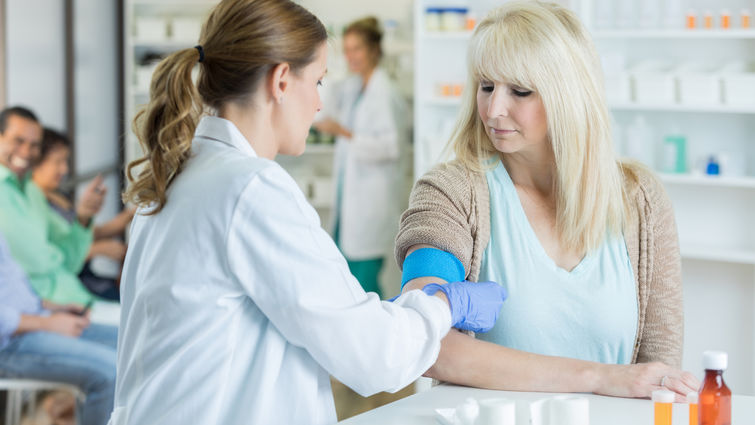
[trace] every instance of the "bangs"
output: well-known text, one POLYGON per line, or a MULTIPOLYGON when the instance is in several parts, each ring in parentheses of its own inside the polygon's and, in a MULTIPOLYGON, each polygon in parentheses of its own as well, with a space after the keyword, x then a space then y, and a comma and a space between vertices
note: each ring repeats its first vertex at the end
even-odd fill
MULTIPOLYGON (((501 25, 495 24, 479 26, 470 42, 468 57, 469 72, 479 81, 485 81, 511 84, 523 89, 537 91, 537 82, 532 70, 543 69, 541 62, 542 54, 536 54, 538 49, 532 37, 522 37, 522 31, 518 31, 516 22, 510 22, 511 25, 501 25)), ((507 17, 506 19, 517 19, 514 17, 507 17)))

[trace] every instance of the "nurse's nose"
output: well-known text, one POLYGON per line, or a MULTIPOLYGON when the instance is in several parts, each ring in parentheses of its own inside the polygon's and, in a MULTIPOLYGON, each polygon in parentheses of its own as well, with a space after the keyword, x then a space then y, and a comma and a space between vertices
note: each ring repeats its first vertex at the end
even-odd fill
POLYGON ((508 116, 508 112, 510 107, 511 96, 507 92, 507 88, 496 86, 488 101, 487 113, 488 117, 508 116))

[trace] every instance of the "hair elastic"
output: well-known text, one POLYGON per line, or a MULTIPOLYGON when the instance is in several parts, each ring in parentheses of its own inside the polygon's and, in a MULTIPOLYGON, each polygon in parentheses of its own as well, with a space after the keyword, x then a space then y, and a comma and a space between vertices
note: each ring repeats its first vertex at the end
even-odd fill
POLYGON ((199 52, 199 57, 198 62, 203 62, 204 58, 204 53, 203 49, 201 45, 197 45, 193 47, 199 52))

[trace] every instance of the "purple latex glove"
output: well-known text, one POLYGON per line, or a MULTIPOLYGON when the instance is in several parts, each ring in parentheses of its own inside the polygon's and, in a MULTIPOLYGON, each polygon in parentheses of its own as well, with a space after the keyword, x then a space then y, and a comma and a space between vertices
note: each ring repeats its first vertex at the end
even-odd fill
POLYGON ((421 289, 428 295, 433 295, 439 290, 445 293, 448 300, 452 317, 452 326, 459 329, 472 331, 480 333, 489 331, 494 325, 497 319, 503 303, 507 296, 506 290, 495 282, 479 282, 462 281, 443 284, 431 283, 421 289))

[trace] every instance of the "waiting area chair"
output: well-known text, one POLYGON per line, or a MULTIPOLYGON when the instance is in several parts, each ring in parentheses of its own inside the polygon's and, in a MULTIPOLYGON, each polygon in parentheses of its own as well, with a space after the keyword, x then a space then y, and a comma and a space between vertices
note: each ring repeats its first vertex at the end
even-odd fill
POLYGON ((27 404, 27 414, 32 415, 36 410, 36 395, 38 391, 47 390, 65 390, 73 392, 78 397, 83 394, 73 385, 56 382, 25 379, 4 379, 0 378, 0 391, 7 391, 7 399, 5 417, 5 425, 20 425, 23 411, 24 392, 30 393, 31 397, 27 404))

